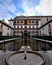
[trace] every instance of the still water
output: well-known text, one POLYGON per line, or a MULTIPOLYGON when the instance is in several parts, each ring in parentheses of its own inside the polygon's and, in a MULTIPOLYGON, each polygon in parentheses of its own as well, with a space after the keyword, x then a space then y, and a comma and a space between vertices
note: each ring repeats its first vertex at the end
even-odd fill
POLYGON ((19 51, 22 45, 23 46, 30 46, 33 51, 40 51, 51 50, 51 47, 46 43, 41 42, 33 40, 34 39, 24 38, 26 39, 22 38, 19 38, 19 39, 5 43, 2 43, 0 46, 0 50, 11 51, 19 51))

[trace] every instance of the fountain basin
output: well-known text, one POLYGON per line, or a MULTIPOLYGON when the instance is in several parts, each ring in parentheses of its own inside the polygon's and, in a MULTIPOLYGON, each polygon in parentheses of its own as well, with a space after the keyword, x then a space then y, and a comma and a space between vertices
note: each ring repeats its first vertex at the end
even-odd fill
POLYGON ((26 61, 25 59, 24 61, 24 55, 25 57, 24 51, 18 51, 20 52, 16 52, 9 55, 6 59, 6 64, 9 65, 44 65, 45 63, 45 59, 40 53, 32 51, 27 51, 26 55, 27 57, 26 61))

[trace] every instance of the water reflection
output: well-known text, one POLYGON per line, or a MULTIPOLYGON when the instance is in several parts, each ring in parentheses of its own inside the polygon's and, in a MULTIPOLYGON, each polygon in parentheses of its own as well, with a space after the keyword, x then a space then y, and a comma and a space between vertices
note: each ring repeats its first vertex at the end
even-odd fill
POLYGON ((37 51, 46 50, 50 50, 51 48, 46 44, 48 43, 45 43, 33 40, 34 39, 30 39, 26 38, 28 39, 21 38, 17 39, 17 40, 5 43, 2 43, 0 46, 0 50, 11 51, 16 51, 20 50, 21 46, 30 46, 32 50, 37 51), (4 44, 5 44, 5 45, 4 46, 4 44))

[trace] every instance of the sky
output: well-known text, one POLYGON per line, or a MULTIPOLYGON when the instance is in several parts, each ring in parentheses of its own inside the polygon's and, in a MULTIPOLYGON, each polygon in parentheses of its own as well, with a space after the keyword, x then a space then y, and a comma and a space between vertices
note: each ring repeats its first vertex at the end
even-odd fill
POLYGON ((17 16, 21 16, 19 15, 23 16, 21 15, 28 16, 49 16, 47 15, 52 16, 52 0, 0 0, 0 19, 5 19, 6 21, 17 16))

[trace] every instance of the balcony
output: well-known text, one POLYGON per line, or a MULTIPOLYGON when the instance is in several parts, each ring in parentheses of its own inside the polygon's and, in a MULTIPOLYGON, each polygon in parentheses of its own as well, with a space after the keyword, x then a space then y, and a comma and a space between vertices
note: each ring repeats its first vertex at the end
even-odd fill
POLYGON ((19 26, 15 25, 14 28, 15 29, 20 29, 25 30, 23 29, 28 30, 37 30, 38 28, 38 26, 36 26, 30 25, 32 26, 28 25, 23 25, 25 26, 17 25, 19 26))
POLYGON ((13 29, 22 30, 20 29, 25 30, 38 30, 38 28, 15 28, 13 29))

